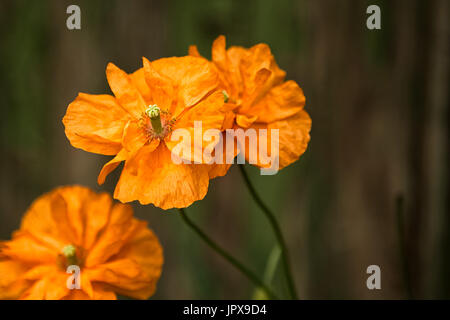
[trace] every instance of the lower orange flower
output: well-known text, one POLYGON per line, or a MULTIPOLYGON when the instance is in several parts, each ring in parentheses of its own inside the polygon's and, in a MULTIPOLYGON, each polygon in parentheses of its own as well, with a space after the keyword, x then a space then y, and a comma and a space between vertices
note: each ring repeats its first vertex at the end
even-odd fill
POLYGON ((0 299, 31 299, 36 300, 47 299, 51 300, 68 299, 116 299, 116 293, 122 295, 140 299, 148 299, 154 292, 160 275, 163 262, 162 248, 157 238, 147 226, 146 222, 135 219, 131 206, 113 202, 112 198, 106 193, 98 194, 85 187, 77 186, 67 186, 58 188, 38 198, 31 206, 23 218, 20 229, 13 234, 12 240, 0 242, 0 299))

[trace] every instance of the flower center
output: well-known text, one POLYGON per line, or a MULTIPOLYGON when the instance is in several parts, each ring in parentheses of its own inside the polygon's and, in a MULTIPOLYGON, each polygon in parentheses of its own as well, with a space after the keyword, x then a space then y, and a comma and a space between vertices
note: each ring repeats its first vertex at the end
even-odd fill
POLYGON ((158 105, 154 104, 148 106, 143 115, 141 119, 141 126, 149 139, 163 139, 172 131, 172 127, 176 120, 174 119, 170 119, 170 113, 167 111, 161 110, 158 105))
POLYGON ((162 127, 161 119, 160 114, 161 112, 159 107, 155 104, 153 105, 149 105, 145 112, 148 116, 150 119, 153 131, 158 135, 161 134, 163 128, 162 127))
POLYGON ((68 265, 78 265, 79 263, 76 253, 76 248, 71 243, 70 245, 66 245, 62 250, 62 253, 66 259, 67 266, 68 265))

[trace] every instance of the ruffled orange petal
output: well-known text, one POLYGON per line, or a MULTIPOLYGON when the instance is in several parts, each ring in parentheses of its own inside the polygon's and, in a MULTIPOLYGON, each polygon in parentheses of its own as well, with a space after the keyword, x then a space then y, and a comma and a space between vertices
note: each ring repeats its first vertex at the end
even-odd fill
POLYGON ((93 284, 88 276, 89 275, 84 272, 85 269, 82 269, 80 275, 80 281, 81 281, 80 285, 80 289, 84 291, 91 299, 95 299, 95 293, 94 291, 95 283, 93 284))
POLYGON ((123 288, 127 290, 137 290, 142 287, 142 283, 146 281, 146 277, 140 265, 131 259, 118 259, 113 261, 102 264, 92 269, 87 269, 85 272, 93 282, 100 282, 117 287, 123 288))
POLYGON ((242 56, 240 63, 240 70, 242 75, 244 87, 246 88, 247 94, 251 93, 252 89, 255 85, 254 83, 258 72, 263 69, 266 69, 270 71, 270 78, 265 83, 265 87, 260 90, 266 91, 272 87, 281 83, 285 77, 285 72, 278 67, 269 47, 265 44, 258 44, 246 50, 246 54, 242 56))
POLYGON ((267 129, 279 129, 279 165, 280 169, 285 167, 298 160, 301 155, 305 152, 310 139, 311 119, 307 112, 303 110, 293 116, 286 119, 270 123, 267 129))
POLYGON ((222 85, 230 97, 231 101, 243 106, 244 109, 249 107, 258 100, 273 87, 281 83, 285 76, 285 72, 278 67, 272 54, 269 47, 265 44, 259 44, 247 49, 235 46, 226 50, 226 42, 224 36, 220 36, 213 42, 212 49, 212 60, 218 69, 220 78, 222 85))
POLYGON ((177 121, 174 130, 180 129, 185 130, 189 133, 191 139, 182 139, 182 141, 172 141, 173 135, 169 135, 165 140, 167 146, 173 153, 174 147, 182 145, 184 150, 190 150, 190 154, 176 154, 180 157, 186 160, 197 163, 205 163, 205 159, 203 159, 203 152, 206 147, 211 147, 219 142, 218 138, 214 144, 214 141, 206 141, 206 131, 210 129, 216 129, 219 134, 225 117, 225 114, 222 109, 224 102, 223 94, 219 91, 216 91, 195 106, 185 112, 177 121), (198 128, 195 130, 195 122, 197 122, 198 128), (198 137, 195 136, 197 132, 198 137))
POLYGON ((84 241, 85 225, 85 216, 84 209, 87 203, 91 201, 96 201, 98 194, 88 188, 75 185, 73 186, 65 186, 57 188, 50 192, 50 194, 54 193, 60 195, 64 199, 67 212, 67 222, 65 222, 73 231, 74 237, 72 240, 68 239, 64 245, 70 244, 78 246, 82 246, 84 241))
POLYGON ((21 295, 20 300, 44 300, 45 298, 48 280, 45 278, 42 279, 35 282, 21 295))
MULTIPOLYGON (((133 156, 133 154, 131 154, 124 149, 122 149, 117 155, 117 156, 104 165, 101 171, 98 176, 97 180, 98 184, 102 185, 105 181, 106 177, 114 170, 115 170, 120 163, 133 156)), ((153 150, 157 148, 161 140, 157 139, 152 139, 151 141, 146 144, 148 148, 153 150)))
POLYGON ((124 127, 129 117, 127 113, 116 101, 114 97, 107 95, 92 95, 80 93, 77 97, 68 107, 63 120, 66 135, 72 145, 77 148, 90 152, 108 155, 114 155, 120 150, 121 146, 120 144, 124 127))
POLYGON ((154 293, 157 281, 160 277, 163 260, 161 247, 158 240, 151 231, 147 227, 143 221, 135 232, 134 235, 127 244, 114 258, 115 260, 95 267, 86 271, 87 276, 94 282, 101 283, 110 288, 114 291, 124 295, 140 299, 146 299, 154 293))
POLYGON ((259 123, 254 123, 248 128, 256 131, 257 143, 251 145, 248 139, 243 140, 242 136, 237 136, 241 146, 245 144, 246 152, 245 157, 247 161, 251 162, 257 159, 256 163, 251 163, 259 167, 266 168, 270 166, 269 159, 264 157, 274 157, 278 156, 279 160, 279 170, 296 161, 306 150, 310 137, 309 133, 311 128, 311 120, 306 111, 302 110, 293 116, 286 119, 273 122, 269 124, 259 123), (278 129, 279 148, 276 150, 276 154, 272 154, 272 129, 278 129), (265 135, 261 130, 265 130, 265 135))
POLYGON ((235 114, 233 111, 227 111, 225 114, 224 122, 223 122, 221 130, 231 129, 233 127, 236 115, 235 114))
POLYGON ((62 298, 61 300, 91 300, 91 299, 88 294, 87 294, 82 290, 70 290, 69 294, 62 298))
POLYGON ((14 260, 19 261, 30 264, 43 263, 50 263, 55 262, 57 257, 58 251, 41 242, 29 233, 22 231, 17 231, 14 235, 13 239, 5 243, 2 249, 2 254, 14 260))
POLYGON ((255 104, 248 107, 239 109, 238 113, 248 115, 258 116, 258 122, 268 123, 288 118, 288 117, 292 116, 302 110, 305 104, 305 97, 302 90, 295 81, 287 81, 280 85, 273 88, 261 99, 255 104))
POLYGON ((147 143, 148 139, 144 131, 139 124, 138 120, 134 120, 128 122, 124 129, 124 132, 122 140, 122 144, 125 150, 131 154, 136 153, 143 145, 147 143))
POLYGON ((197 46, 193 45, 190 45, 188 49, 188 53, 190 56, 197 57, 201 57, 201 56, 198 50, 197 46))
POLYGON ((245 115, 241 114, 237 114, 236 117, 236 121, 237 125, 243 128, 247 128, 251 126, 258 118, 258 116, 257 115, 249 117, 248 117, 245 115))
POLYGON ((176 117, 186 108, 192 106, 198 102, 218 86, 218 76, 213 66, 206 59, 188 56, 182 57, 163 58, 152 62, 151 64, 156 72, 162 76, 171 80, 174 87, 178 88, 177 96, 178 100, 176 106, 170 110, 172 117, 176 117))
POLYGON ((141 269, 140 275, 141 283, 132 291, 128 290, 123 286, 117 288, 117 292, 127 296, 139 299, 146 299, 153 294, 156 289, 157 280, 158 280, 161 274, 163 262, 163 250, 157 238, 150 229, 148 229, 145 222, 141 222, 133 237, 129 241, 126 246, 123 247, 117 256, 117 259, 130 259, 138 263, 141 269))
POLYGON ((174 90, 171 81, 167 78, 157 72, 153 67, 149 60, 143 57, 143 67, 145 79, 147 85, 150 89, 151 93, 151 98, 152 104, 157 104, 162 110, 169 111, 172 105, 172 101, 174 97, 174 90))
POLYGON ((89 201, 86 201, 83 206, 83 210, 84 232, 82 246, 84 250, 90 250, 96 243, 103 232, 105 228, 108 224, 110 220, 110 213, 113 208, 114 204, 111 197, 108 193, 93 194, 89 201))
POLYGON ((222 34, 213 42, 212 49, 212 60, 218 69, 219 71, 219 77, 224 88, 232 99, 236 100, 240 98, 243 90, 242 79, 240 68, 240 62, 243 56, 247 52, 241 47, 233 47, 226 51, 226 42, 225 38, 222 34))
POLYGON ((108 211, 109 215, 109 219, 107 224, 100 233, 95 243, 88 252, 84 263, 87 268, 93 267, 106 261, 120 250, 124 244, 130 237, 137 227, 137 221, 133 217, 133 213, 132 208, 128 205, 121 204, 117 203, 108 211))
POLYGON ((214 41, 212 45, 211 53, 212 61, 221 69, 225 69, 229 66, 227 66, 228 62, 226 50, 226 40, 224 36, 220 34, 214 41))
POLYGON ((213 178, 225 176, 232 165, 233 164, 222 163, 224 164, 211 164, 210 166, 209 175, 210 179, 215 179, 213 178))
POLYGON ((110 196, 106 193, 102 193, 98 194, 87 188, 76 186, 69 186, 56 189, 62 196, 65 200, 68 214, 68 223, 72 229, 76 230, 77 239, 64 245, 71 244, 79 246, 88 251, 85 263, 87 267, 104 260, 116 251, 111 248, 116 248, 118 244, 122 245, 129 233, 133 231, 134 226, 132 221, 132 210, 129 206, 120 204, 114 204, 110 196), (107 252, 103 253, 100 251, 105 247, 107 252), (121 235, 114 238, 116 233, 121 235))
POLYGON ((247 128, 243 129, 236 126, 234 131, 238 146, 238 151, 241 157, 243 156, 250 164, 260 167, 270 167, 271 145, 271 140, 270 133, 267 129, 267 124, 261 123, 253 123, 247 128))
POLYGON ((208 170, 206 165, 197 165, 175 164, 171 158, 171 152, 162 142, 155 151, 145 145, 133 159, 127 160, 118 183, 115 190, 114 197, 123 202, 128 202, 137 200, 143 205, 151 203, 158 207, 165 209, 187 207, 195 201, 200 200, 206 195, 209 183, 208 170))
POLYGON ((239 110, 243 110, 247 108, 247 106, 251 106, 262 98, 267 92, 270 88, 270 84, 268 85, 272 72, 265 68, 261 68, 256 74, 253 81, 250 83, 248 83, 248 87, 246 87, 245 93, 242 100, 242 105, 239 110))
MULTIPOLYGON (((33 203, 23 217, 21 227, 21 232, 28 232, 41 242, 52 248, 58 252, 67 244, 74 244, 79 245, 81 240, 80 235, 80 230, 76 229, 81 227, 72 224, 73 220, 78 221, 78 208, 74 210, 69 205, 74 202, 69 199, 65 198, 64 193, 59 192, 64 188, 58 188, 41 196, 33 203)), ((75 193, 79 196, 85 192, 75 187, 66 187, 71 189, 71 193, 75 193)))
POLYGON ((69 275, 60 270, 54 263, 50 265, 41 265, 33 268, 24 274, 24 278, 28 280, 34 280, 41 285, 32 286, 33 290, 24 293, 21 299, 32 299, 59 300, 70 293, 66 283, 69 275))
POLYGON ((222 132, 220 141, 217 148, 221 153, 222 157, 220 160, 220 155, 216 154, 216 152, 213 153, 214 158, 217 158, 214 163, 208 166, 209 170, 209 175, 210 179, 226 175, 226 174, 233 163, 234 159, 239 152, 238 147, 236 140, 233 136, 226 132, 222 132), (233 144, 233 149, 229 146, 227 149, 227 143, 231 143, 232 140, 233 144))
POLYGON ((97 178, 98 185, 102 185, 105 181, 106 177, 119 166, 120 163, 128 158, 128 153, 125 149, 121 149, 119 153, 111 160, 104 165, 101 170, 97 178))
POLYGON ((109 63, 106 70, 106 74, 108 81, 110 87, 120 105, 126 110, 133 116, 137 119, 139 119, 146 108, 146 103, 140 92, 133 82, 131 78, 127 73, 120 69, 112 63, 109 63))
POLYGON ((80 279, 81 283, 80 288, 67 289, 67 281, 70 275, 61 271, 52 265, 44 265, 33 268, 24 275, 25 280, 36 280, 36 283, 30 287, 30 289, 21 296, 21 299, 34 300, 40 299, 51 300, 115 300, 116 296, 114 292, 106 290, 102 284, 95 283, 91 284, 89 277, 89 271, 85 272, 83 269, 80 274, 80 279))
MULTIPOLYGON (((60 300, 68 294, 70 290, 67 288, 67 284, 66 282, 69 275, 64 273, 57 273, 52 276, 48 278, 45 290, 45 300, 60 300)), ((73 290, 77 290, 79 289, 75 289, 73 290)))
POLYGON ((22 275, 27 271, 28 266, 20 262, 11 260, 0 260, 0 300, 11 299, 18 299, 22 292, 29 286, 26 280, 22 279, 22 275))
POLYGON ((92 295, 90 295, 82 289, 76 289, 70 290, 69 294, 62 298, 62 300, 117 300, 117 297, 115 293, 109 290, 102 284, 94 283, 92 286, 92 295))
POLYGON ((95 300, 117 300, 117 298, 116 294, 112 291, 108 290, 109 289, 101 284, 94 284, 93 287, 93 295, 92 299, 95 300))
POLYGON ((145 76, 144 68, 140 68, 130 75, 131 80, 133 84, 138 90, 143 98, 146 104, 147 105, 151 103, 152 92, 147 84, 145 76))

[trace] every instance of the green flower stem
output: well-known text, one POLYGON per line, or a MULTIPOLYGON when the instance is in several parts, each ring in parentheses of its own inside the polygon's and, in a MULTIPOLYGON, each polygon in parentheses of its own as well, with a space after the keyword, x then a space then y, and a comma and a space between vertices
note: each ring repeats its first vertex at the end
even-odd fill
MULTIPOLYGON (((281 250, 277 244, 272 250, 267 261, 266 267, 264 273, 263 280, 266 284, 270 286, 272 282, 272 280, 275 274, 280 258, 281 254, 281 250)), ((265 296, 265 292, 260 288, 256 288, 253 295, 253 299, 256 300, 264 300, 268 298, 265 296)))
POLYGON ((283 235, 274 214, 271 212, 258 195, 249 178, 245 170, 244 165, 239 165, 240 170, 242 175, 249 190, 254 200, 258 205, 264 213, 266 217, 269 221, 272 228, 275 234, 278 243, 281 249, 282 253, 283 265, 291 298, 297 300, 298 298, 292 274, 290 264, 288 252, 283 235))
POLYGON ((262 288, 271 299, 279 299, 266 284, 261 280, 251 271, 218 245, 211 239, 186 215, 185 210, 181 208, 179 210, 182 218, 185 223, 209 246, 230 263, 258 287, 262 288))

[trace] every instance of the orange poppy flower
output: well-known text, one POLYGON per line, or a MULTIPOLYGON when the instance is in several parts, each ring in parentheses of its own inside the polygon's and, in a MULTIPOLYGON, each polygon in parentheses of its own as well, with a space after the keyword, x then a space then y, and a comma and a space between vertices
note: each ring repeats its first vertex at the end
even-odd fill
MULTIPOLYGON (((113 196, 123 202, 138 200, 142 204, 153 204, 164 209, 187 207, 195 201, 202 199, 206 195, 209 183, 211 167, 204 164, 204 160, 195 156, 195 152, 182 158, 196 163, 175 164, 171 159, 173 151, 178 143, 171 139, 174 129, 184 129, 193 133, 195 120, 202 120, 202 130, 213 128, 221 129, 226 114, 222 109, 224 102, 223 94, 218 90, 218 75, 210 63, 202 59, 188 56, 165 58, 151 62, 143 57, 143 68, 129 75, 112 64, 108 64, 106 74, 111 89, 115 96, 80 94, 69 106, 63 120, 67 137, 73 146, 91 152, 108 155, 115 155, 114 159, 105 164, 98 177, 98 184, 104 183, 106 176, 118 166, 120 162, 126 161, 113 196)), ((203 150, 207 143, 202 140, 191 143, 192 150, 203 150)))
MULTIPOLYGON (((265 44, 259 44, 247 49, 242 47, 232 46, 227 51, 224 36, 219 36, 214 42, 212 48, 212 61, 218 71, 221 85, 229 107, 224 126, 230 128, 254 129, 257 134, 262 129, 267 130, 267 143, 260 143, 258 134, 258 143, 254 146, 250 146, 247 139, 237 136, 242 149, 245 144, 245 157, 247 161, 252 158, 258 161, 254 164, 260 167, 268 167, 260 156, 259 147, 268 156, 274 156, 271 152, 271 129, 279 129, 279 169, 283 168, 297 160, 305 151, 310 139, 311 119, 304 109, 305 97, 301 88, 293 81, 284 81, 285 72, 278 67, 269 47, 265 44)), ((188 52, 192 56, 201 57, 196 47, 191 45, 188 52)))
POLYGON ((160 275, 163 262, 162 249, 157 238, 147 226, 146 222, 135 219, 131 206, 113 202, 110 196, 105 193, 98 194, 85 187, 77 186, 68 186, 58 188, 38 198, 30 207, 23 218, 20 229, 13 234, 12 240, 0 243, 0 299, 31 299, 36 300, 47 299, 51 300, 68 299, 116 299, 116 293, 139 299, 146 299, 153 294, 160 275), (77 265, 80 271, 76 276, 66 273, 68 265, 77 265), (77 280, 80 286, 69 289, 68 284, 75 285, 77 280))

